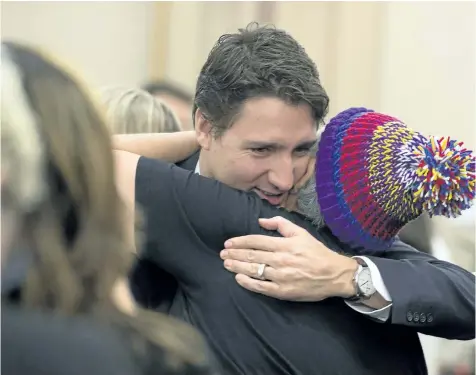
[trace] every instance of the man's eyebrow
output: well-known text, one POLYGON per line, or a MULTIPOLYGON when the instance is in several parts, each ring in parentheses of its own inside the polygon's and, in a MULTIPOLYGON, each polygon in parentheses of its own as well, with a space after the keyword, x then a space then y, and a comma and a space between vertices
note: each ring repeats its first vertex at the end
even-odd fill
POLYGON ((317 143, 317 141, 319 140, 315 139, 311 141, 306 141, 298 145, 296 148, 301 148, 310 149, 314 147, 317 143))
POLYGON ((245 145, 247 148, 277 148, 284 147, 278 143, 274 142, 258 141, 247 141, 246 140, 245 145))
MULTIPOLYGON (((265 148, 276 149, 283 148, 285 147, 281 144, 276 142, 256 141, 246 141, 245 143, 245 147, 250 148, 265 148)), ((317 142, 317 137, 316 139, 302 142, 295 147, 295 149, 304 148, 312 149, 316 144, 317 142)))

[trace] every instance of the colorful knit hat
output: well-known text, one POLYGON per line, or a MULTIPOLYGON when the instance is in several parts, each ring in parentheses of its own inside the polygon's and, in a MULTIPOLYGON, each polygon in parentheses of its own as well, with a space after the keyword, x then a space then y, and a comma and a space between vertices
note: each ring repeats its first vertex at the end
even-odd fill
POLYGON ((433 137, 427 138, 409 128, 398 119, 363 108, 351 108, 333 117, 322 134, 316 160, 316 190, 321 212, 328 227, 339 239, 354 248, 362 247, 369 251, 382 251, 391 246, 397 234, 403 226, 426 211, 430 216, 437 215, 455 217, 472 205, 475 194, 475 158, 471 151, 464 148, 462 143, 446 137, 437 138, 433 137))

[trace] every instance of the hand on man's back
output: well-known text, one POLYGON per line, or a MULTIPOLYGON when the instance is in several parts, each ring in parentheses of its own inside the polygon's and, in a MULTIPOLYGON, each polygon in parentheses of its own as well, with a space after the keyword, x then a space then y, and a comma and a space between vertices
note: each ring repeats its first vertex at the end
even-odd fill
POLYGON ((281 217, 275 217, 271 219, 260 219, 260 225, 267 230, 277 230, 284 238, 259 235, 251 235, 234 238, 227 241, 221 255, 227 269, 237 274, 236 279, 241 286, 251 291, 280 299, 294 301, 319 301, 333 296, 346 297, 352 296, 355 292, 352 282, 353 276, 358 266, 355 260, 332 251, 313 237, 305 230, 300 227, 281 217), (260 280, 260 264, 266 266, 260 280))

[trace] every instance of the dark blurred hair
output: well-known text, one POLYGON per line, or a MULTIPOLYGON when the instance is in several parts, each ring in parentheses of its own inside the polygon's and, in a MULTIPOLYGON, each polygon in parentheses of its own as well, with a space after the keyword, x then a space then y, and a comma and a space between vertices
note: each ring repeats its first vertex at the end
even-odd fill
POLYGON ((153 95, 166 94, 188 103, 192 103, 194 97, 187 91, 170 82, 164 81, 152 81, 154 82, 149 82, 143 85, 142 89, 148 92, 153 95))
POLYGON ((193 111, 193 120, 198 107, 206 119, 211 123, 214 134, 218 136, 231 127, 245 101, 252 98, 265 96, 276 97, 290 104, 295 105, 306 103, 310 105, 317 126, 321 123, 328 110, 329 99, 319 80, 319 75, 315 64, 296 40, 284 31, 271 26, 260 27, 257 23, 250 23, 246 29, 239 29, 238 33, 222 35, 211 51, 206 62, 201 71, 197 81, 193 111))

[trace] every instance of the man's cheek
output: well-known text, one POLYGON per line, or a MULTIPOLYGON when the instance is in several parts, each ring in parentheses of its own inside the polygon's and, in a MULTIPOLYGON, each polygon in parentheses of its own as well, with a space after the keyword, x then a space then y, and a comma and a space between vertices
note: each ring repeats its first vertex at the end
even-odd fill
POLYGON ((241 157, 240 159, 230 160, 224 168, 224 172, 226 175, 226 181, 222 181, 228 185, 240 190, 248 190, 253 187, 254 179, 254 172, 255 168, 253 164, 244 160, 241 157))
POLYGON ((255 160, 249 160, 246 162, 241 164, 235 169, 237 178, 244 184, 248 185, 247 189, 255 187, 262 176, 266 174, 267 170, 265 166, 255 160))

